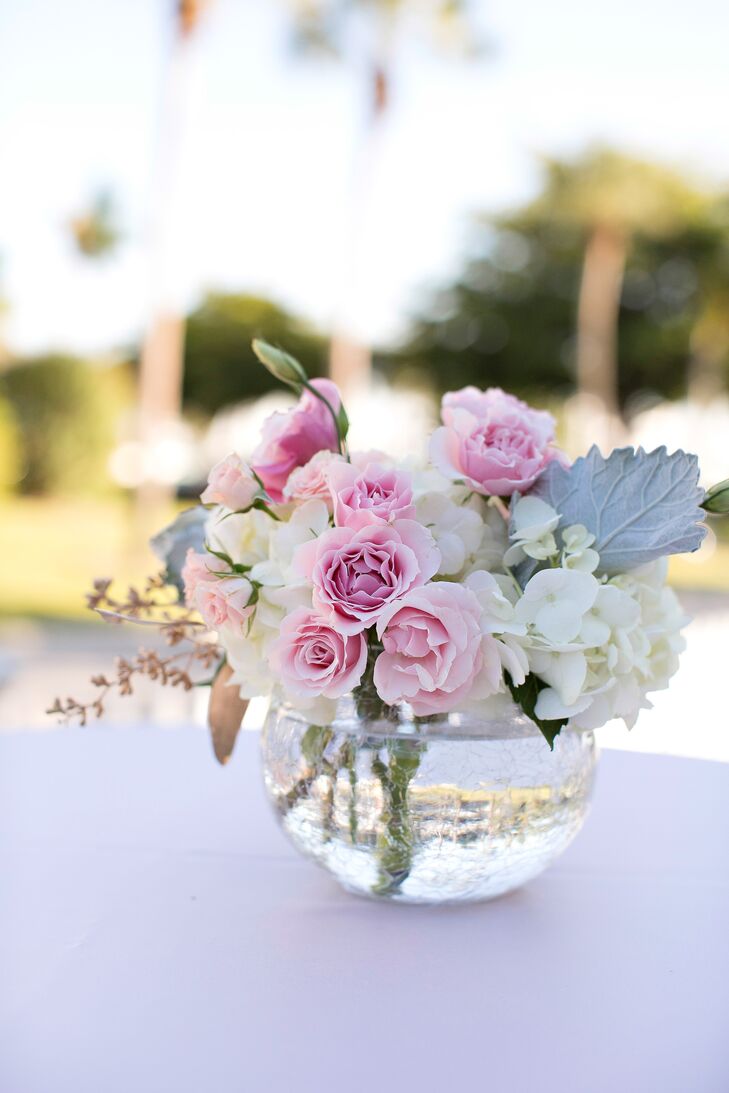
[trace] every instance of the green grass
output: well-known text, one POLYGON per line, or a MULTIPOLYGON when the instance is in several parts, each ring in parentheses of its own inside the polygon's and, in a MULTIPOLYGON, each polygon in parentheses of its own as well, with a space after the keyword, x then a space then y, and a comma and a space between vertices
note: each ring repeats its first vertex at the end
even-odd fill
MULTIPOLYGON (((50 618, 89 618, 84 597, 96 577, 118 577, 123 585, 140 582, 146 575, 158 572, 160 565, 146 545, 147 533, 137 523, 131 503, 123 499, 106 498, 102 500, 22 499, 4 500, 0 505, 0 614, 6 616, 32 616, 50 618)), ((164 513, 157 522, 159 527, 166 520, 164 513)))
MULTIPOLYGON (((147 575, 158 571, 160 565, 146 546, 147 535, 164 523, 172 513, 162 513, 147 530, 138 525, 131 502, 121 498, 106 498, 102 500, 12 499, 0 502, 0 612, 3 616, 32 616, 50 618, 88 619, 84 596, 95 577, 116 576, 122 585, 140 582, 147 575)), ((701 558, 679 557, 671 559, 670 580, 679 588, 729 590, 729 541, 719 541, 712 552, 702 553, 701 558)))

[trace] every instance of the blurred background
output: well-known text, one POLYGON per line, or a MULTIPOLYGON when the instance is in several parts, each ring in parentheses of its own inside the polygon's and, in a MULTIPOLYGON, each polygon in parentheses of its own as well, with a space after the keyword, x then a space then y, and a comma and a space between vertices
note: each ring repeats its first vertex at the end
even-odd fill
MULTIPOLYGON (((705 486, 729 476, 729 144, 724 138, 729 92, 729 8, 715 0, 673 6, 653 0, 614 0, 609 8, 580 0, 205 0, 1 0, 0 25, 0 722, 5 729, 53 727, 43 711, 56 694, 85 694, 87 677, 139 643, 139 634, 93 621, 83 598, 94 577, 117 575, 123 584, 156 570, 146 536, 199 492, 210 465, 233 448, 250 451, 264 416, 289 402, 249 351, 254 335, 285 346, 314 374, 330 373, 346 393, 354 444, 416 453, 436 420, 439 394, 468 383, 503 386, 556 414, 562 444, 575 456, 590 443, 682 447, 700 454, 705 486)), ((729 725, 710 697, 729 631, 729 536, 715 523, 698 555, 672 561, 672 579, 693 618, 682 673, 631 734, 609 726, 604 743, 729 760, 729 725)), ((150 688, 110 708, 110 719, 176 722, 204 716, 204 692, 191 696, 150 688)))

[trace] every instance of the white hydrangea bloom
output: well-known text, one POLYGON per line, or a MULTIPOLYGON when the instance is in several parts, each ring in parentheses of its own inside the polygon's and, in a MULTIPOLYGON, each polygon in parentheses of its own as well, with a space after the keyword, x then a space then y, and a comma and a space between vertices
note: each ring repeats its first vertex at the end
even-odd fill
POLYGON ((584 572, 592 573, 596 570, 600 560, 598 552, 590 548, 595 540, 595 536, 591 533, 581 524, 576 524, 564 529, 561 533, 563 548, 561 564, 566 568, 580 570, 584 572))
POLYGON ((469 502, 481 515, 483 522, 481 540, 475 552, 466 565, 464 572, 466 574, 481 570, 489 571, 503 568, 504 553, 508 544, 508 534, 507 523, 495 507, 485 504, 480 498, 472 497, 469 502))
POLYGON ((484 522, 479 512, 473 508, 456 504, 446 492, 428 492, 421 495, 416 502, 417 519, 430 531, 441 553, 441 562, 437 573, 446 576, 454 576, 462 571, 469 557, 473 556, 479 547, 483 538, 484 522))
POLYGON ((510 535, 513 544, 504 554, 504 563, 508 566, 516 565, 527 556, 536 560, 546 560, 557 553, 557 546, 553 532, 558 527, 559 515, 550 505, 536 497, 527 496, 522 498, 514 505, 511 515, 512 529, 510 535))
POLYGON ((269 557, 270 537, 274 522, 266 513, 254 509, 242 514, 230 514, 225 508, 215 508, 211 513, 206 525, 206 540, 213 549, 228 554, 234 563, 244 565, 252 565, 269 557))
POLYGON ((574 728, 594 729, 615 718, 622 718, 629 728, 634 724, 640 709, 650 707, 648 695, 651 691, 664 688, 678 667, 678 656, 685 644, 680 630, 688 622, 673 592, 664 586, 666 567, 663 561, 630 573, 616 576, 600 588, 594 604, 584 618, 579 637, 588 647, 567 653, 530 652, 530 667, 550 686, 540 693, 536 709, 537 716, 547 718, 569 717, 574 728))
POLYGON ((600 587, 598 582, 592 575, 578 571, 560 568, 539 571, 528 581, 521 598, 516 604, 515 616, 518 621, 528 624, 530 631, 548 644, 564 645, 578 640, 584 617, 594 604, 600 587))

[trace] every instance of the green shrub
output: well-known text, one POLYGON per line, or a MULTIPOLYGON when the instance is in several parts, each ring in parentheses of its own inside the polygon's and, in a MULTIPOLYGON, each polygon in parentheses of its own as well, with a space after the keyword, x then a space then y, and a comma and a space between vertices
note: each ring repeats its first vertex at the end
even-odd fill
POLYGON ((270 301, 250 296, 218 293, 209 295, 188 318, 186 328, 183 396, 185 409, 197 414, 210 415, 222 407, 262 395, 280 386, 256 359, 251 348, 251 341, 257 337, 284 348, 301 362, 310 376, 323 375, 326 367, 326 343, 322 338, 306 328, 294 317, 270 301))
POLYGON ((19 487, 23 493, 91 492, 108 484, 106 460, 114 438, 114 426, 118 410, 117 400, 110 396, 110 371, 78 359, 57 354, 17 363, 0 376, 0 394, 7 399, 17 422, 22 452, 23 474, 19 487))
POLYGON ((20 432, 15 414, 12 407, 7 399, 0 397, 0 495, 13 490, 18 484, 23 472, 23 467, 20 432))

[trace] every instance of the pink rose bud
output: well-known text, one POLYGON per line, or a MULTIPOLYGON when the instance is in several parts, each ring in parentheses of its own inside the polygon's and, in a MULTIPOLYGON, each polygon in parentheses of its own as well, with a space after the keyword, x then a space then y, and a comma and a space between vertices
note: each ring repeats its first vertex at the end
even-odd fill
POLYGON ((187 552, 185 561, 181 573, 184 589, 185 602, 191 607, 195 606, 194 597, 200 583, 212 581, 216 579, 214 571, 220 571, 229 569, 225 562, 208 553, 197 553, 191 547, 187 552))
POLYGON ((356 634, 375 622, 387 606, 413 588, 422 585, 435 574, 440 563, 440 554, 429 531, 414 520, 397 520, 391 524, 369 524, 356 531, 346 528, 334 528, 315 539, 301 545, 294 556, 294 569, 313 583, 313 604, 331 625, 343 634, 356 634))
POLYGON ((301 606, 286 616, 281 625, 279 638, 273 643, 270 653, 271 663, 278 674, 286 691, 295 696, 337 698, 351 690, 359 684, 367 662, 367 644, 363 633, 343 635, 313 610, 301 606))
MULTIPOLYGON (((304 390, 296 406, 284 413, 274 413, 264 423, 261 442, 252 456, 251 465, 263 482, 266 490, 274 501, 282 502, 284 488, 293 470, 306 464, 318 451, 325 450, 338 452, 340 445, 338 429, 328 406, 308 390, 304 390)), ((310 382, 328 401, 336 415, 340 411, 341 401, 337 387, 327 379, 315 379, 310 382)))
POLYGON ((338 526, 346 526, 356 530, 367 525, 416 517, 411 476, 406 472, 374 462, 367 464, 360 470, 348 463, 343 463, 330 467, 328 475, 333 503, 334 522, 338 526))
POLYGON ((219 504, 233 511, 248 509, 261 491, 259 485, 247 464, 236 453, 232 453, 212 467, 208 479, 208 484, 201 496, 201 501, 205 504, 219 504))
POLYGON ((459 391, 445 394, 442 406, 443 426, 435 430, 430 441, 430 454, 433 465, 448 478, 463 481, 473 490, 484 495, 510 496, 514 491, 525 492, 557 453, 554 443, 554 420, 550 414, 532 409, 524 402, 495 387, 481 392, 472 386, 459 391))
POLYGON ((421 588, 416 588, 385 608, 378 619, 377 632, 383 643, 383 651, 375 662, 374 682, 379 695, 388 704, 407 701, 418 717, 455 710, 467 698, 481 669, 483 660, 482 642, 496 643, 492 637, 482 637, 480 624, 481 608, 474 593, 460 585, 449 582, 435 582, 421 588))

